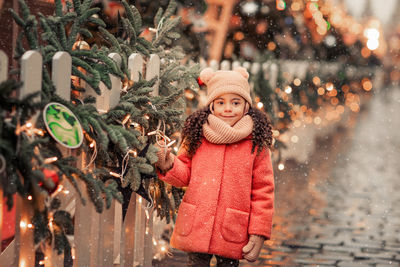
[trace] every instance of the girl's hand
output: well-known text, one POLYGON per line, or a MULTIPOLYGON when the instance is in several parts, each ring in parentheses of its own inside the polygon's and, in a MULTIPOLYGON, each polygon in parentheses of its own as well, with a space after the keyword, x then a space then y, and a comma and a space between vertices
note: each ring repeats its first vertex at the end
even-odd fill
POLYGON ((158 149, 159 150, 157 153, 158 161, 156 162, 156 166, 163 172, 165 172, 172 168, 173 166, 174 159, 174 155, 172 154, 171 153, 171 148, 167 147, 166 146, 163 140, 158 143, 155 143, 155 145, 158 149))
POLYGON ((244 246, 242 250, 243 252, 243 256, 247 261, 252 262, 256 261, 257 260, 262 247, 264 242, 266 238, 262 236, 256 235, 250 235, 248 243, 244 246))

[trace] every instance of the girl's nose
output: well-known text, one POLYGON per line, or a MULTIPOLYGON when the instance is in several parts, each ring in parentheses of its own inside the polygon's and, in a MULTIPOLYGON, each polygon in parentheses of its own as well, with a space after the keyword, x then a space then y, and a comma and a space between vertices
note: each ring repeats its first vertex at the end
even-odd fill
POLYGON ((225 111, 232 111, 232 108, 230 104, 226 104, 225 107, 225 111))

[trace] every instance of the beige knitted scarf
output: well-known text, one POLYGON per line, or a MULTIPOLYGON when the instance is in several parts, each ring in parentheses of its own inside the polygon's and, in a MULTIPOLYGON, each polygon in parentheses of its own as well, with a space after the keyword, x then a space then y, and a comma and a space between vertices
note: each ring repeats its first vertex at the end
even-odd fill
POLYGON ((253 129, 253 121, 250 115, 245 115, 232 127, 228 124, 211 113, 208 117, 208 123, 206 122, 203 126, 203 133, 205 138, 210 142, 216 144, 228 144, 237 142, 245 138, 251 134, 253 129))

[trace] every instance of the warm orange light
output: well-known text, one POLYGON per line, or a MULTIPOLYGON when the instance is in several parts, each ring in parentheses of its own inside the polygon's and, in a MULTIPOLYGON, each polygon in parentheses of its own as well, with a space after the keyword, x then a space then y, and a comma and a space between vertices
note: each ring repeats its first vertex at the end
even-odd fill
POLYGON ((269 42, 267 46, 268 50, 272 51, 276 49, 276 44, 275 43, 271 41, 272 42, 269 42))
POLYGON ((334 86, 333 83, 329 82, 326 84, 326 89, 329 91, 333 90, 334 86))
POLYGON ((337 90, 336 89, 332 89, 331 92, 330 90, 328 95, 332 97, 338 96, 337 95, 337 90))
POLYGON ((315 76, 314 78, 313 76, 313 83, 318 86, 319 86, 321 81, 319 77, 315 76))
POLYGON ((295 78, 293 82, 295 86, 300 86, 301 84, 301 80, 299 78, 295 78))
POLYGON ((336 111, 340 114, 343 114, 344 112, 344 106, 343 105, 339 105, 336 107, 336 111))
POLYGON ((338 98, 334 97, 332 98, 331 99, 331 104, 336 106, 339 102, 338 98))
POLYGON ((370 91, 372 88, 372 83, 369 79, 365 78, 362 81, 362 85, 364 90, 366 91, 370 91))
POLYGON ((244 34, 243 33, 239 31, 240 32, 236 32, 234 35, 234 38, 236 41, 240 41, 244 39, 244 34))
POLYGON ((354 112, 359 112, 359 108, 360 109, 358 104, 353 102, 352 104, 351 102, 350 109, 354 112))
POLYGON ((319 87, 317 91, 318 95, 323 95, 325 93, 325 89, 323 87, 319 87))
POLYGON ((318 116, 314 118, 314 123, 317 125, 319 125, 322 121, 320 117, 318 116))
POLYGON ((361 53, 362 57, 367 58, 371 55, 371 50, 367 49, 369 48, 364 47, 361 49, 361 53))
POLYGON ((301 7, 299 3, 300 2, 293 2, 291 6, 291 9, 294 11, 299 11, 301 7))

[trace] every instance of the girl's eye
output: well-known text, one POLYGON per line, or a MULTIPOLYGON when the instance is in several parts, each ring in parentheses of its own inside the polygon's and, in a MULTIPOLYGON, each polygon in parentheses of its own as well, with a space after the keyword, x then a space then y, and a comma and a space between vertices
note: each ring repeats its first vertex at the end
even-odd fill
POLYGON ((233 106, 234 105, 236 106, 240 104, 240 102, 233 102, 233 106))
POLYGON ((223 102, 221 101, 217 101, 218 106, 219 105, 223 105, 223 102))

